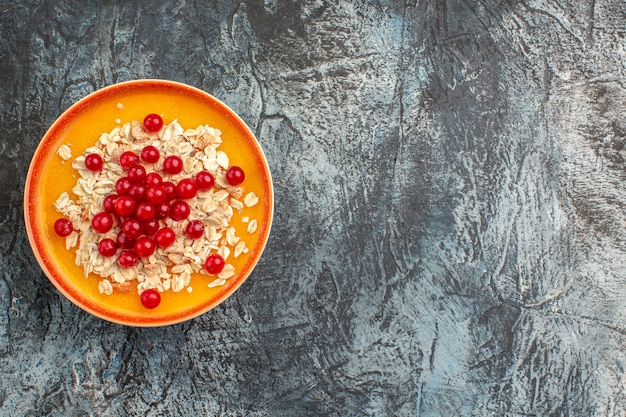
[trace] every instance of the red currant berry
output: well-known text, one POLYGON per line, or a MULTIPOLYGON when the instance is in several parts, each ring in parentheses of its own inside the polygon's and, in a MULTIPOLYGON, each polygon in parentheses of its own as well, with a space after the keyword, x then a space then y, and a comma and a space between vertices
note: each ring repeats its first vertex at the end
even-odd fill
POLYGON ((93 153, 86 156, 84 162, 87 169, 94 172, 98 172, 102 170, 103 164, 103 160, 101 156, 93 153))
POLYGON ((164 227, 157 231, 155 235, 155 241, 157 245, 161 248, 165 248, 171 245, 175 242, 176 237, 174 231, 168 227, 164 227))
POLYGON ((146 236, 142 236, 135 241, 134 250, 137 255, 141 257, 147 257, 151 256, 154 252, 156 247, 154 240, 146 236))
POLYGON ((156 132, 160 131, 163 125, 163 121, 161 117, 157 114, 149 114, 144 118, 144 122, 143 122, 145 130, 148 132, 156 132))
POLYGON ((185 231, 186 235, 191 239, 197 239, 203 236, 204 232, 204 224, 199 220, 191 220, 187 225, 185 231))
POLYGON ((110 257, 114 255, 117 251, 117 246, 116 242, 111 239, 107 238, 101 240, 98 244, 98 251, 102 257, 110 257))
POLYGON ((103 209, 107 212, 111 213, 115 213, 115 202, 118 196, 115 194, 111 194, 104 198, 103 203, 103 209))
POLYGON ((127 176, 131 183, 140 183, 144 181, 146 177, 146 172, 145 168, 141 165, 136 165, 129 168, 127 176))
POLYGON ((183 162, 181 158, 177 156, 173 155, 165 158, 163 165, 163 170, 169 174, 177 174, 181 172, 183 168, 183 162))
POLYGON ((220 273, 223 269, 225 265, 225 261, 224 261, 223 257, 218 254, 213 254, 208 256, 205 262, 205 267, 208 273, 212 275, 216 275, 220 273))
POLYGON ((167 196, 166 195, 165 188, 161 185, 152 185, 147 188, 145 196, 148 201, 153 204, 159 204, 164 202, 167 196))
POLYGON ((180 181, 177 185, 177 194, 178 198, 183 199, 191 199, 197 195, 198 187, 196 183, 193 179, 185 178, 180 181))
POLYGON ((123 249, 130 249, 134 247, 135 239, 132 239, 122 232, 121 232, 117 235, 116 242, 118 246, 119 247, 123 249))
POLYGON ((155 218, 158 219, 163 219, 168 217, 170 212, 170 207, 168 203, 160 203, 162 204, 157 204, 155 207, 156 211, 155 218))
POLYGON ((177 196, 176 187, 173 182, 166 181, 168 182, 164 182, 161 184, 165 191, 166 197, 165 196, 165 201, 170 201, 176 198, 177 196))
POLYGON ((190 206, 184 201, 180 200, 176 200, 171 204, 170 211, 170 218, 176 221, 184 220, 189 216, 190 212, 190 206))
POLYGON ((232 166, 227 170, 226 175, 226 181, 231 185, 235 186, 240 184, 244 181, 245 177, 244 171, 239 167, 237 166, 232 166))
POLYGON ((141 202, 136 206, 135 213, 136 218, 140 221, 145 223, 150 221, 154 219, 156 212, 156 210, 154 206, 148 202, 141 202))
POLYGON ((159 151, 156 147, 152 146, 147 146, 142 149, 141 155, 141 159, 148 163, 155 163, 159 160, 160 156, 160 152, 159 151))
POLYGON ((139 220, 135 218, 126 218, 122 223, 121 228, 123 233, 127 236, 132 239, 136 239, 142 234, 143 230, 143 226, 139 220))
POLYGON ((115 202, 115 209, 116 213, 120 216, 128 216, 132 214, 135 210, 136 204, 135 200, 131 196, 122 195, 117 198, 115 202))
POLYGON ((92 227, 96 232, 101 233, 106 233, 112 228, 113 224, 113 220, 112 216, 108 213, 104 212, 100 212, 94 216, 91 223, 92 227))
POLYGON ((118 195, 127 195, 130 188, 132 184, 130 180, 126 177, 121 177, 123 178, 118 179, 115 186, 115 189, 118 195))
POLYGON ((141 293, 140 299, 143 306, 148 309, 153 309, 159 306, 161 301, 161 297, 159 292, 154 289, 147 289, 141 293))
POLYGON ((145 201, 146 197, 146 187, 142 184, 132 184, 128 192, 128 196, 134 199, 136 203, 140 202, 145 201))
POLYGON ((138 261, 138 258, 136 254, 131 250, 123 250, 120 254, 117 260, 118 264, 122 267, 125 268, 130 268, 136 265, 138 261))
POLYGON ((206 171, 202 171, 197 174, 196 179, 196 183, 198 187, 198 189, 203 191, 211 189, 214 185, 215 181, 213 175, 210 173, 206 171))
POLYGON ((158 185, 162 183, 162 176, 155 172, 150 172, 152 173, 147 174, 145 179, 145 183, 149 188, 149 186, 158 185))
POLYGON ((73 227, 72 223, 68 220, 64 218, 60 218, 55 221, 54 226, 54 230, 57 235, 63 237, 65 237, 72 233, 73 229, 73 227))
POLYGON ((145 223, 144 224, 144 234, 147 236, 151 236, 155 234, 159 229, 160 225, 158 221, 159 220, 154 219, 150 221, 145 223))
POLYGON ((137 165, 139 162, 139 158, 135 153, 130 151, 126 151, 120 155, 120 164, 121 166, 124 171, 128 171, 131 167, 137 165))

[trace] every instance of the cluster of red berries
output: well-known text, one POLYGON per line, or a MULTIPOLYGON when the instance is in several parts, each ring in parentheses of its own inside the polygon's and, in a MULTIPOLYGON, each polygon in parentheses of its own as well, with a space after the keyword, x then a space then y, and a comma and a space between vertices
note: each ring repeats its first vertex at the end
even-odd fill
MULTIPOLYGON (((157 247, 166 248, 175 242, 176 236, 173 229, 162 225, 161 220, 168 218, 177 221, 187 220, 191 210, 187 201, 195 197, 198 192, 211 189, 215 183, 213 175, 206 171, 201 171, 193 178, 183 178, 176 184, 166 180, 157 172, 147 173, 143 164, 156 164, 161 158, 159 150, 153 146, 145 146, 139 155, 129 151, 120 154, 119 164, 126 174, 115 183, 115 192, 105 197, 103 204, 103 211, 96 214, 91 221, 91 226, 94 231, 101 234, 109 232, 117 221, 120 228, 115 240, 108 238, 101 239, 98 244, 98 253, 105 258, 117 255, 117 263, 123 268, 131 268, 139 262, 139 258, 152 256, 157 247)), ((183 160, 174 154, 163 159, 163 173, 173 175, 180 173, 183 169, 183 160)), ((205 268, 209 274, 217 275, 224 269, 225 261, 219 254, 212 254, 205 260, 205 268)), ((198 239, 204 235, 204 223, 199 220, 190 220, 185 227, 185 235, 191 239, 198 239)), ((241 167, 233 166, 226 171, 226 181, 231 185, 240 185, 246 177, 241 167)), ((157 132, 164 126, 160 115, 150 114, 144 120, 144 129, 149 132, 157 132)), ((142 304, 147 308, 154 308, 160 303, 160 295, 154 290, 145 290, 141 297, 142 304)), ((86 156, 85 165, 90 171, 99 172, 103 169, 103 161, 100 155, 94 153, 86 156)), ((54 230, 60 236, 67 236, 74 230, 70 220, 62 218, 55 221, 54 230)))

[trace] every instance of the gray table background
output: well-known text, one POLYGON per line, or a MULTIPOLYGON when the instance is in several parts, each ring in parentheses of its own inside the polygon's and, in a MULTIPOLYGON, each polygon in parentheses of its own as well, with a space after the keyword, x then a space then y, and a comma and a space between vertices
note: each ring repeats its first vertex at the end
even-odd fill
POLYGON ((0 406, 2 415, 93 416, 302 416, 626 416, 626 149, 626 3, 616 0, 439 0, 352 2, 266 0, 234 2, 0 1, 0 406), (276 216, 270 241, 257 269, 234 296, 202 317, 166 328, 138 329, 111 324, 86 314, 59 295, 40 270, 27 242, 22 219, 23 187, 29 161, 44 131, 64 109, 85 95, 109 84, 136 78, 164 78, 187 83, 215 95, 238 112, 259 138, 273 173, 276 195, 276 216))

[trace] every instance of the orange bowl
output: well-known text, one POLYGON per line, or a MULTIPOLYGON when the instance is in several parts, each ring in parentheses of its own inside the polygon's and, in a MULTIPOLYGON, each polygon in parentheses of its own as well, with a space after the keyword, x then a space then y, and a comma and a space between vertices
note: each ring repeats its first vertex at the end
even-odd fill
POLYGON ((193 318, 211 309, 229 297, 249 276, 262 254, 270 232, 273 214, 273 188, 269 168, 262 150, 253 134, 243 121, 228 107, 212 96, 198 89, 179 83, 161 80, 136 80, 112 85, 92 93, 74 104, 55 121, 43 137, 33 156, 26 179, 24 200, 25 222, 29 241, 39 264, 54 286, 77 306, 98 317, 119 324, 144 327, 169 325, 193 318), (235 268, 236 273, 222 286, 210 288, 211 276, 199 273, 193 274, 189 285, 192 290, 162 292, 159 306, 151 310, 142 306, 135 281, 131 281, 131 289, 125 292, 115 291, 110 295, 99 294, 98 285, 101 278, 92 272, 85 276, 83 267, 75 265, 75 251, 66 249, 65 240, 54 232, 53 223, 62 215, 55 210, 54 203, 61 193, 66 192, 71 196, 78 177, 77 171, 71 166, 74 159, 96 143, 102 133, 107 133, 127 122, 140 121, 150 112, 161 115, 165 124, 177 120, 183 128, 193 129, 201 125, 209 125, 222 131, 222 144, 218 147, 228 155, 231 165, 241 166, 246 175, 243 185, 245 192, 254 192, 259 198, 259 203, 252 207, 246 207, 243 215, 235 212, 231 224, 245 240, 249 252, 228 260, 235 268), (255 233, 245 233, 244 216, 257 220, 258 227, 255 233), (73 158, 64 161, 57 153, 61 145, 69 145, 73 158))

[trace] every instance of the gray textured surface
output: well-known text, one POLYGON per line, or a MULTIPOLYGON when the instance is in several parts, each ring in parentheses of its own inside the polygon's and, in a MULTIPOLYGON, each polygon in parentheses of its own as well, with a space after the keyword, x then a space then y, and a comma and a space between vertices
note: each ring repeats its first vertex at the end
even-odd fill
POLYGON ((617 0, 547 0, 517 1, 429 0, 357 3, 265 0, 231 3, 176 2, 0 2, 0 305, 0 402, 2 415, 60 415, 152 416, 171 415, 275 416, 287 415, 376 416, 626 416, 626 176, 624 163, 626 134, 626 4, 617 0), (265 150, 276 182, 276 216, 270 243, 255 273, 235 295, 212 311, 187 323, 159 329, 128 329, 91 317, 63 299, 42 274, 26 241, 22 218, 22 190, 29 159, 46 128, 68 106, 92 90, 123 80, 145 77, 173 79, 199 87, 225 101, 253 128, 265 150))

